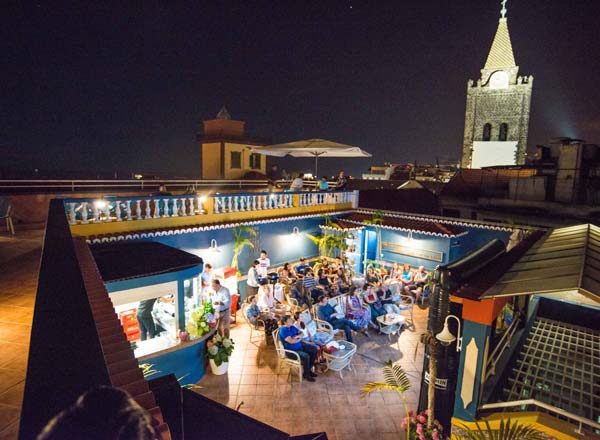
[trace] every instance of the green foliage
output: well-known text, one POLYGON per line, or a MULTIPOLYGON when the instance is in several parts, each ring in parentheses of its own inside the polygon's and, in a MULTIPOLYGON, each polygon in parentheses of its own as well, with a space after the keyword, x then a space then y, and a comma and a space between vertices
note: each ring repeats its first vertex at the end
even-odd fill
POLYGON ((306 234, 306 235, 310 240, 318 246, 320 255, 331 257, 335 257, 341 255, 341 252, 347 249, 346 236, 345 234, 333 233, 324 233, 317 236, 306 234))
POLYGON ((463 425, 467 432, 464 436, 461 436, 462 439, 467 440, 542 440, 546 438, 544 434, 538 431, 530 425, 523 425, 518 422, 511 423, 511 419, 510 418, 506 420, 500 420, 500 424, 497 429, 492 429, 489 423, 489 421, 485 420, 485 426, 483 429, 479 422, 476 421, 477 431, 468 431, 467 427, 463 425))
POLYGON ((234 346, 234 341, 231 339, 223 337, 217 334, 207 343, 208 349, 208 357, 214 361, 217 366, 219 366, 224 362, 228 362, 229 358, 233 352, 234 346))
POLYGON ((384 215, 382 211, 380 210, 376 210, 373 215, 371 219, 367 219, 362 222, 363 224, 372 225, 380 225, 383 223, 384 215))
POLYGON ((144 379, 148 379, 152 376, 159 373, 159 371, 154 369, 154 364, 144 363, 139 365, 140 369, 142 369, 142 371, 144 379))
POLYGON ((361 391, 360 397, 363 398, 367 397, 371 392, 383 390, 385 389, 398 392, 402 395, 410 389, 410 381, 406 373, 399 364, 394 365, 391 360, 386 363, 383 369, 384 382, 370 382, 364 385, 361 391))
POLYGON ((234 237, 233 250, 233 256, 232 260, 231 267, 238 268, 238 260, 239 256, 245 247, 255 248, 251 240, 253 238, 256 236, 256 230, 250 227, 244 225, 240 225, 235 227, 232 232, 234 237))

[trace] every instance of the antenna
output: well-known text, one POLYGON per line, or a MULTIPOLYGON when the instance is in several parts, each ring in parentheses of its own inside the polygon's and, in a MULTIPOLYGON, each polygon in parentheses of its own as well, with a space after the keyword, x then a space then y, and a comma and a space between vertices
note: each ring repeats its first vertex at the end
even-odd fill
POLYGON ((501 13, 501 18, 505 18, 507 11, 506 5, 507 1, 508 0, 502 0, 501 2, 502 6, 501 13))

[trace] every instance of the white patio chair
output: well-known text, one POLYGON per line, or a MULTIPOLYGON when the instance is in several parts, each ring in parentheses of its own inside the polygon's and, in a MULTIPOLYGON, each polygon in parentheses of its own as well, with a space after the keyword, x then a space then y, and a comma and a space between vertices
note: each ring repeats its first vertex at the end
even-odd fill
POLYGON ((400 295, 400 300, 397 305, 403 315, 407 315, 410 316, 410 324, 413 325, 414 323, 413 317, 414 313, 414 301, 415 301, 413 297, 409 295, 400 295))
POLYGON ((248 319, 246 313, 249 303, 245 302, 241 310, 243 317, 247 323, 250 329, 250 335, 249 339, 252 344, 260 343, 266 336, 265 331, 266 326, 264 321, 258 317, 253 324, 248 319))
POLYGON ((303 371, 301 359, 299 354, 294 351, 290 350, 284 348, 283 344, 279 337, 280 330, 278 327, 272 334, 276 351, 278 356, 278 363, 277 374, 279 374, 282 364, 287 364, 290 368, 290 376, 293 368, 297 368, 300 383, 302 383, 303 375, 303 371))

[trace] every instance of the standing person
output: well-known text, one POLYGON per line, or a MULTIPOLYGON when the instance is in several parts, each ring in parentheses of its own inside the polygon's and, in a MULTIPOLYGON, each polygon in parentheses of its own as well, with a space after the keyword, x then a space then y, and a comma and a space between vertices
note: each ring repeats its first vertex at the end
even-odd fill
POLYGON ((136 314, 140 330, 141 340, 152 339, 156 334, 156 327, 152 315, 152 311, 157 298, 153 298, 146 300, 140 301, 136 314))
POLYGON ((258 260, 254 260, 248 272, 247 282, 246 297, 250 298, 254 296, 258 293, 259 285, 259 275, 258 270, 259 262, 258 260))
POLYGON ((214 274, 212 270, 212 266, 210 263, 206 263, 203 268, 203 271, 200 276, 201 280, 202 294, 206 294, 209 289, 210 289, 214 274))
POLYGON ((344 170, 340 170, 336 182, 336 189, 340 190, 345 188, 347 184, 347 177, 345 176, 345 172, 344 170))
POLYGON ((285 349, 296 352, 299 356, 302 364, 303 376, 307 381, 313 382, 317 374, 313 373, 311 370, 316 358, 318 350, 316 346, 302 340, 304 336, 297 327, 294 326, 291 316, 287 315, 282 320, 282 326, 280 330, 279 337, 284 346, 285 349))
POLYGON ((230 292, 226 287, 222 286, 218 279, 212 279, 212 287, 215 292, 212 303, 215 310, 215 315, 217 319, 217 327, 219 334, 223 337, 229 338, 231 313, 230 309, 231 303, 231 296, 230 292))
POLYGON ((302 178, 298 173, 294 173, 293 175, 293 179, 290 186, 290 191, 295 192, 302 191, 304 182, 302 178))
POLYGON ((259 278, 265 278, 266 280, 267 276, 268 270, 270 266, 270 259, 268 258, 268 254, 266 250, 261 250, 260 253, 260 258, 258 259, 259 265, 258 270, 259 278))
POLYGON ((268 181, 269 179, 269 184, 274 186, 276 181, 279 180, 279 173, 278 166, 277 164, 273 164, 267 173, 268 181))

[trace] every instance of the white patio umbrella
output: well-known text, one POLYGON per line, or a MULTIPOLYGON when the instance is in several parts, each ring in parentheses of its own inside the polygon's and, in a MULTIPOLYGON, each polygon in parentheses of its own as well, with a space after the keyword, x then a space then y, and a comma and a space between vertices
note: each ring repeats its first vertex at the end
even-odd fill
POLYGON ((293 157, 315 157, 315 177, 318 177, 318 161, 319 157, 372 157, 372 155, 358 147, 339 143, 333 141, 322 139, 308 139, 267 146, 255 147, 251 147, 252 151, 270 156, 283 157, 289 155, 293 157))

